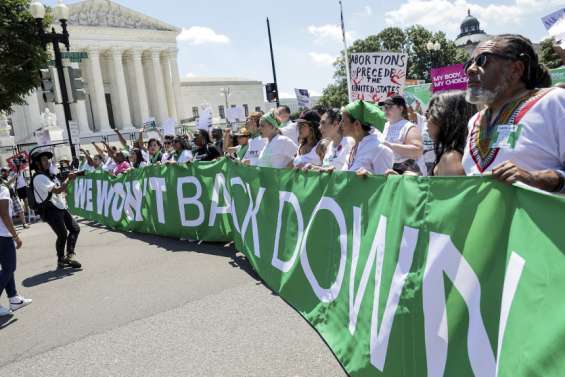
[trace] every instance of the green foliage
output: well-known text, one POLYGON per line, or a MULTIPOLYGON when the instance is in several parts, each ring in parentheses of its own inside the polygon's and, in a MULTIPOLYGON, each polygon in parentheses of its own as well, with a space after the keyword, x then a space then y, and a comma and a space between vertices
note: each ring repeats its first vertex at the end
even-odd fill
POLYGON ((550 69, 558 68, 563 64, 560 57, 555 50, 554 45, 554 38, 548 38, 543 40, 540 44, 540 49, 539 54, 540 62, 546 65, 550 69))
MULTIPOLYGON (((363 39, 356 40, 348 49, 348 53, 373 52, 403 52, 408 54, 407 79, 430 80, 430 72, 433 60, 435 66, 443 66, 465 62, 469 57, 465 51, 457 49, 454 43, 448 40, 443 32, 433 33, 421 26, 416 25, 403 30, 397 27, 389 27, 376 34, 363 39), (438 52, 429 52, 426 46, 429 41, 440 42, 441 48, 438 52)), ((335 70, 334 77, 335 81, 325 88, 319 102, 325 106, 340 107, 348 102, 345 64, 343 54, 334 61, 335 70)))
POLYGON ((47 66, 48 60, 48 55, 43 49, 40 39, 36 31, 36 24, 29 11, 30 0, 1 0, 0 5, 0 111, 9 111, 12 105, 23 104, 25 96, 40 84, 39 69, 47 66))

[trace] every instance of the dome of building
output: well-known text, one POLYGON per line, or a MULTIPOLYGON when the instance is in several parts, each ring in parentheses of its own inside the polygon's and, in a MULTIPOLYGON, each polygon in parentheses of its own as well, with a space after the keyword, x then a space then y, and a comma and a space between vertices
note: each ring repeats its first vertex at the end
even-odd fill
POLYGON ((471 15, 470 10, 468 10, 468 14, 463 21, 460 27, 461 32, 457 38, 464 36, 476 34, 484 34, 484 31, 480 29, 480 23, 477 18, 471 15))

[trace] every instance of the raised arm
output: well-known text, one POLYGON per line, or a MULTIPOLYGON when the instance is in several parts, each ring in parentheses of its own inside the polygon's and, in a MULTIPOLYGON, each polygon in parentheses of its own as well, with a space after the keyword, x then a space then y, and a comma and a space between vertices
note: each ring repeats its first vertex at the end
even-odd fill
POLYGON ((128 148, 128 145, 126 140, 121 133, 116 127, 114 130, 119 139, 120 143, 126 148, 128 148))
POLYGON ((94 142, 92 142, 92 144, 95 148, 98 153, 99 154, 103 156, 104 155, 104 151, 94 142))

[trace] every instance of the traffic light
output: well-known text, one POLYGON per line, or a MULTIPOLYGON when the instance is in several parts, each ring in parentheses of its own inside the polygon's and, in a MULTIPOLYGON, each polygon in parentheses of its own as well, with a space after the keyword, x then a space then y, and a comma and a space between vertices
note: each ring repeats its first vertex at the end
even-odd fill
POLYGON ((84 82, 80 68, 75 68, 68 66, 70 67, 65 67, 65 77, 67 85, 67 91, 69 94, 69 102, 74 102, 85 99, 86 95, 84 87, 84 82))
POLYGON ((278 92, 277 85, 274 83, 267 83, 265 86, 266 90, 266 94, 267 100, 270 103, 279 101, 278 100, 278 92))
POLYGON ((61 103, 61 97, 58 85, 58 81, 57 77, 56 72, 53 68, 45 68, 40 70, 41 86, 43 99, 45 103, 53 102, 54 103, 61 103))

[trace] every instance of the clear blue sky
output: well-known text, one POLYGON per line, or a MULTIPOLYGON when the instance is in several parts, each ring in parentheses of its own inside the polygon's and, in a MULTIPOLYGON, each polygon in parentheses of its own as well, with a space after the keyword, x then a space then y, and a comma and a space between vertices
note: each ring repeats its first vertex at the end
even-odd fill
MULTIPOLYGON (((339 35, 339 8, 337 0, 289 0, 285 1, 263 0, 192 0, 188 1, 170 0, 118 0, 116 2, 181 28, 185 29, 179 41, 179 67, 182 76, 232 76, 250 78, 267 82, 272 80, 265 20, 266 16, 270 17, 279 85, 282 96, 286 93, 294 95, 293 88, 306 88, 317 94, 331 81, 333 73, 331 62, 339 53, 342 45, 339 35)), ((433 30, 443 30, 451 38, 455 37, 468 8, 481 22, 481 27, 489 34, 508 32, 524 34, 536 42, 546 36, 540 17, 563 6, 563 0, 401 0, 395 1, 369 0, 343 0, 346 26, 353 39, 377 33, 386 26, 408 26, 417 23, 433 30)), ((56 0, 48 0, 46 4, 54 4, 56 0)))

